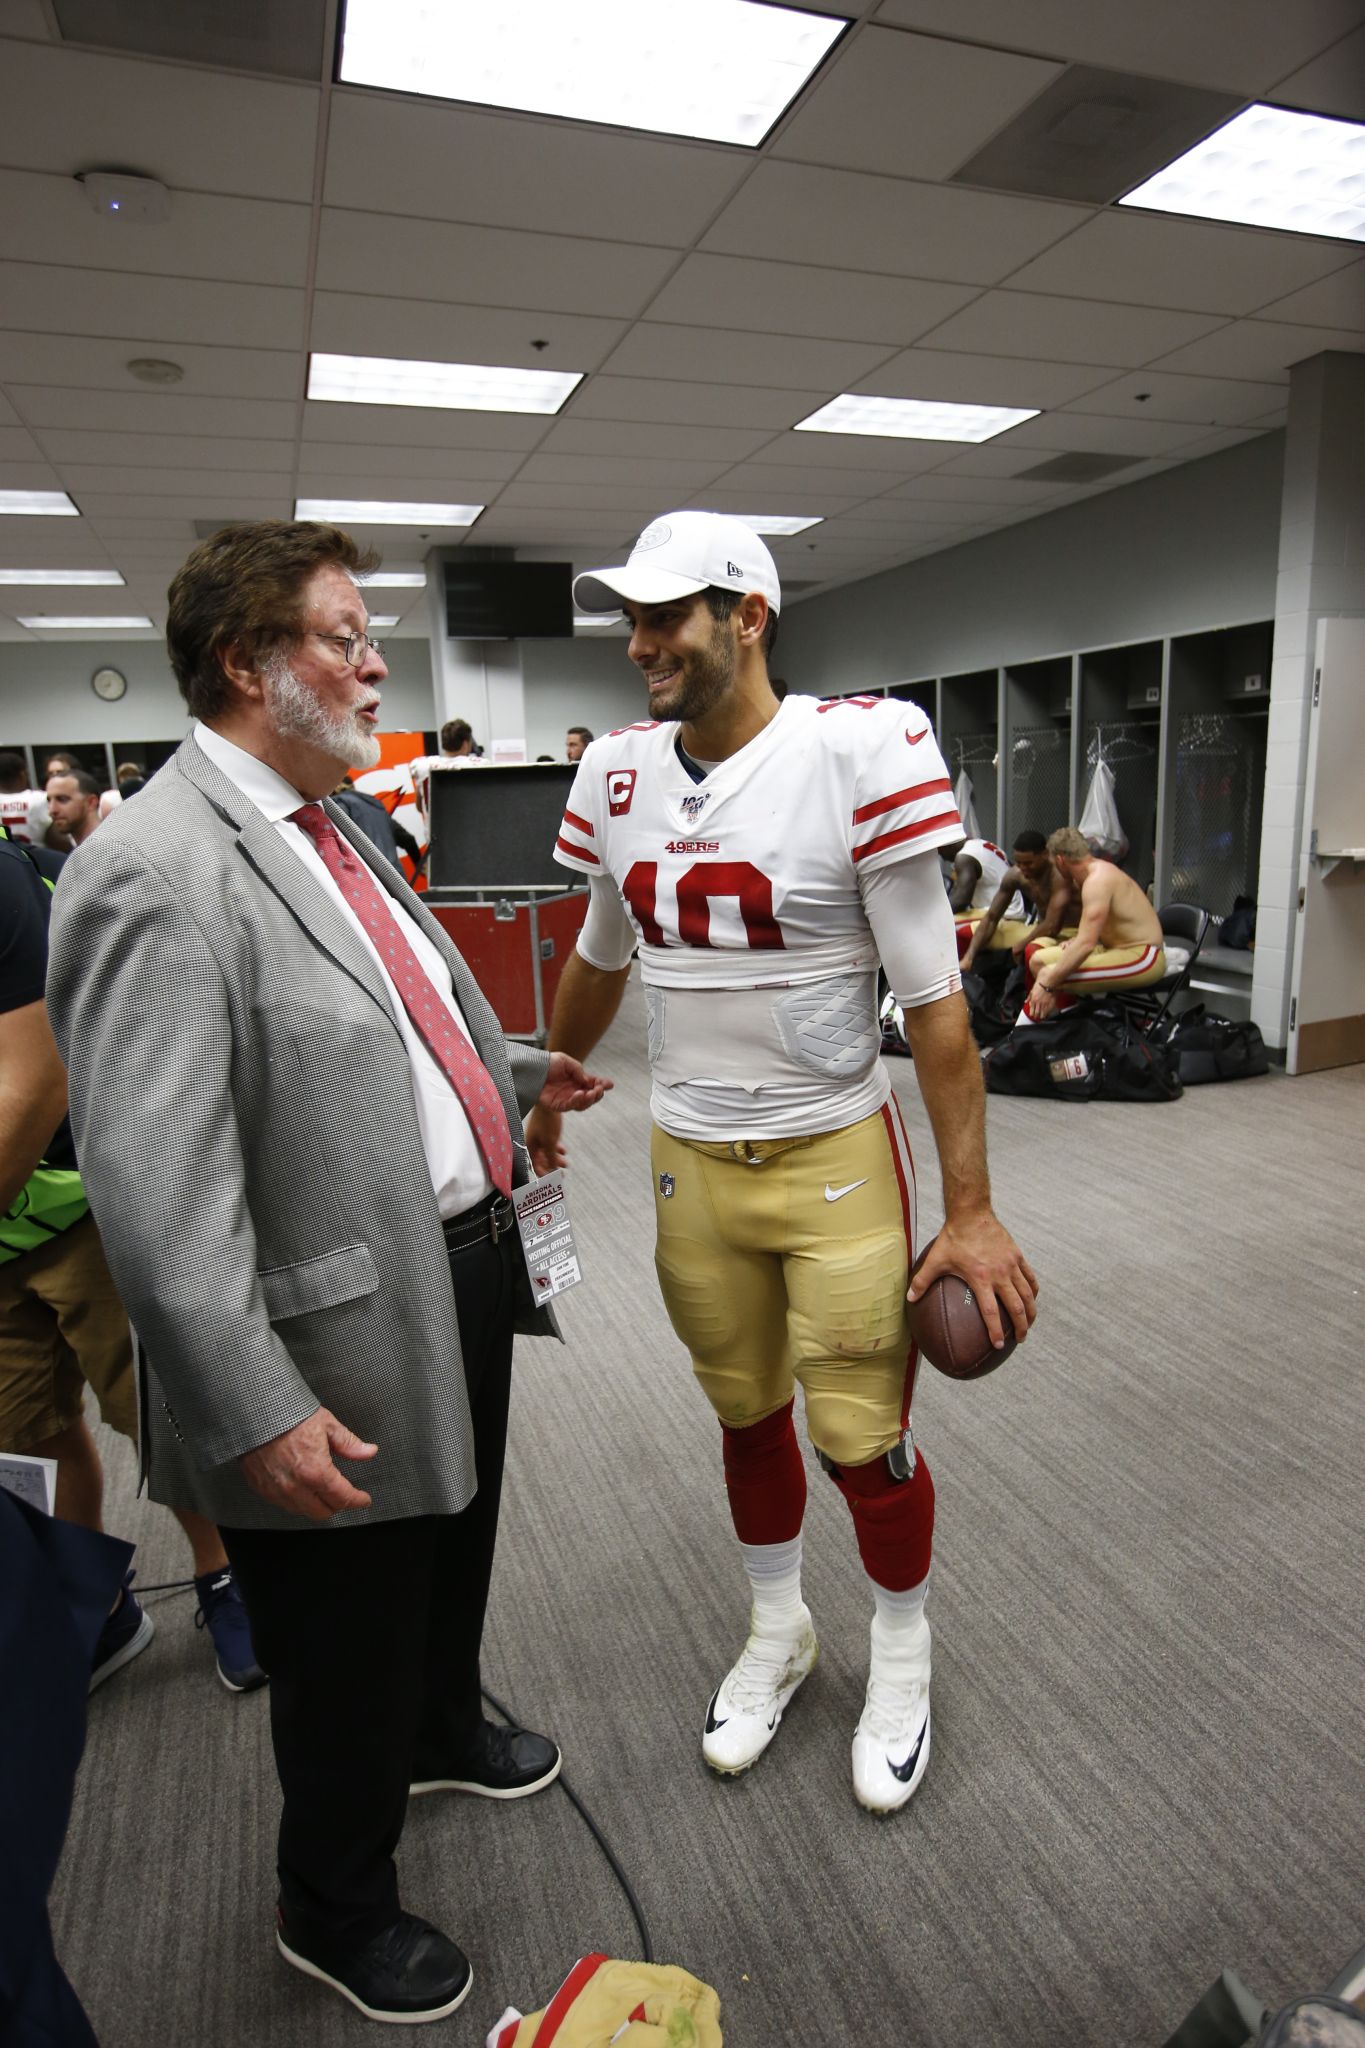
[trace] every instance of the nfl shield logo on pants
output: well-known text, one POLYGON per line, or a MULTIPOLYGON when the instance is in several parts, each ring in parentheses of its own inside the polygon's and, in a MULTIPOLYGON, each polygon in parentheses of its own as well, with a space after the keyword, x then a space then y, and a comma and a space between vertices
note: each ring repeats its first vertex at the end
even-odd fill
POLYGON ((672 1174, 666 1172, 659 1174, 658 1183, 660 1195, 665 1199, 672 1198, 675 1192, 675 1180, 672 1174))

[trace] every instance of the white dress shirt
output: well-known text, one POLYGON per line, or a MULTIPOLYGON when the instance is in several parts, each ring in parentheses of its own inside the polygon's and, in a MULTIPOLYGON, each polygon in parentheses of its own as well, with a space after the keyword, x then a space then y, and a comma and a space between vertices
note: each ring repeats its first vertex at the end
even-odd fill
MULTIPOLYGON (((310 837, 288 817, 307 800, 271 767, 209 727, 197 723, 192 736, 208 757, 267 819, 283 841, 334 902, 363 943, 383 981, 410 1060, 417 1120, 432 1187, 442 1218, 456 1216, 491 1194, 493 1185, 462 1103, 411 1021, 401 997, 355 911, 346 900, 310 837)), ((471 1036, 452 990, 449 970, 436 948, 396 899, 375 879, 379 895, 455 1023, 467 1039, 471 1036)))

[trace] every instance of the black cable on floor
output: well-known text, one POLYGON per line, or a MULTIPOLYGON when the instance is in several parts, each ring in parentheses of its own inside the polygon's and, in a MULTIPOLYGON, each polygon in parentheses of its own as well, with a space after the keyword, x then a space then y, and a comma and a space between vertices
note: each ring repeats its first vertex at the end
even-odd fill
MULTIPOLYGON (((589 1830, 611 1869, 628 1903, 642 1942, 642 1960, 649 1964, 655 1961, 652 1940, 646 1919, 634 1890, 609 1842, 588 1809, 572 1788, 562 1769, 557 1782, 589 1830)), ((190 1591, 195 1583, 193 1578, 141 1586, 137 1590, 138 1598, 156 1593, 190 1591)), ((522 1725, 504 1704, 486 1688, 481 1688, 483 1698, 509 1726, 518 1727, 522 1725)))

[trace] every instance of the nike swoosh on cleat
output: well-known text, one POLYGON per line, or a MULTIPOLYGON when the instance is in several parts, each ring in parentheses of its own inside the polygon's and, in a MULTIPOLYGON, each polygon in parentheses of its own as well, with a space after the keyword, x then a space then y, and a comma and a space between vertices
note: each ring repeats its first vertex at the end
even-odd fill
POLYGON ((921 1749, 928 1726, 927 1719, 919 1737, 907 1758, 902 1764, 897 1765, 887 1759, 888 1768, 900 1782, 906 1783, 912 1774, 921 1749))
POLYGON ((867 1179, 865 1178, 836 1189, 826 1183, 824 1190, 824 1199, 828 1202, 835 1202, 839 1200, 845 1195, 867 1184, 867 1179))
POLYGON ((727 1724, 728 1717, 719 1720, 715 1718, 714 1710, 718 1696, 718 1690, 713 1694, 708 1706, 705 1723, 704 1733, 711 1734, 727 1724))

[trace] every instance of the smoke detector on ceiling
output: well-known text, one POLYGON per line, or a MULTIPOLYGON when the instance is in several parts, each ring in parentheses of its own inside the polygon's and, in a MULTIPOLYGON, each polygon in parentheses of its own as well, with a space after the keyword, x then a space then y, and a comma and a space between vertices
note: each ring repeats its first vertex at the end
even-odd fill
POLYGON ((115 171, 92 171, 78 174, 77 178, 93 211, 102 216, 148 223, 163 223, 171 217, 170 192, 159 180, 140 175, 115 171))
POLYGON ((173 385, 183 380, 185 373, 183 366, 171 360, 149 357, 138 357, 127 361, 125 366, 132 376, 142 382, 155 385, 173 385))

